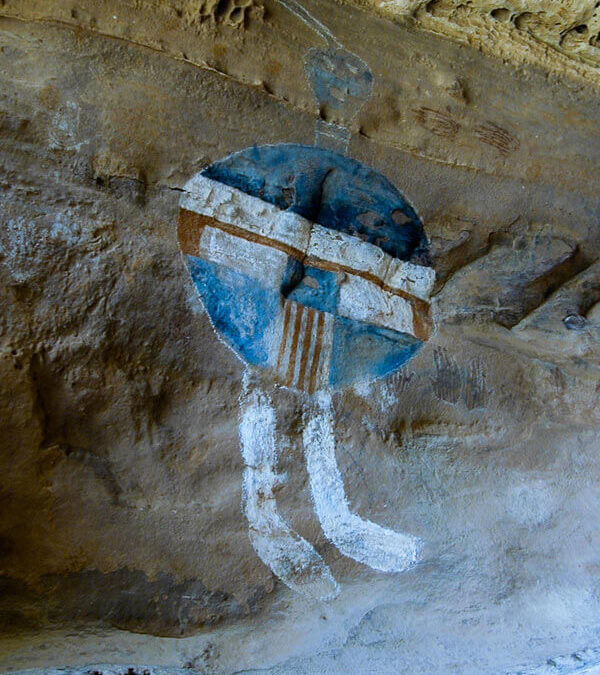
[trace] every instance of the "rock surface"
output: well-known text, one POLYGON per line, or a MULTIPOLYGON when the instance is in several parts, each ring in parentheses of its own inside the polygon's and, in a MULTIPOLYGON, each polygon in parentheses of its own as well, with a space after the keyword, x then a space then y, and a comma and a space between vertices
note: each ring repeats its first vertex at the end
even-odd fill
MULTIPOLYGON (((280 456, 280 508, 296 531, 312 542, 334 572, 342 591, 330 604, 305 600, 283 587, 254 553, 241 507, 243 466, 238 441, 238 407, 243 365, 216 337, 186 270, 175 236, 180 189, 191 176, 219 158, 255 144, 313 141, 318 112, 303 72, 304 55, 322 41, 305 23, 276 2, 123 2, 0 0, 0 627, 0 670, 74 666, 111 673, 98 663, 138 664, 206 673, 482 673, 533 672, 553 656, 598 647, 600 502, 599 417, 600 321, 597 310, 600 114, 593 75, 587 88, 578 78, 596 72, 593 9, 583 3, 543 10, 532 2, 497 6, 428 2, 378 8, 417 17, 399 25, 347 4, 307 2, 306 7, 370 66, 375 78, 372 97, 352 121, 349 154, 386 175, 415 205, 426 226, 438 279, 433 307, 435 336, 399 373, 334 397, 339 463, 353 508, 381 525, 411 532, 426 544, 420 564, 404 574, 382 574, 343 557, 324 537, 314 514, 302 452, 302 401, 289 390, 275 390, 279 426, 288 441, 280 456), (477 42, 489 28, 495 47, 478 51, 460 42, 477 42), (563 313, 588 316, 571 331, 563 313), (540 48, 541 42, 557 46, 564 56, 540 48), (504 50, 508 65, 490 56, 504 50), (420 30, 433 29, 459 41, 420 30)), ((326 122, 340 122, 335 109, 319 111, 326 122)))
POLYGON ((401 22, 413 22, 426 30, 441 34, 517 64, 524 63, 541 65, 556 73, 565 72, 584 81, 597 84, 600 61, 599 45, 600 11, 595 0, 501 0, 476 0, 464 3, 460 0, 355 0, 357 5, 374 10, 382 15, 401 22))

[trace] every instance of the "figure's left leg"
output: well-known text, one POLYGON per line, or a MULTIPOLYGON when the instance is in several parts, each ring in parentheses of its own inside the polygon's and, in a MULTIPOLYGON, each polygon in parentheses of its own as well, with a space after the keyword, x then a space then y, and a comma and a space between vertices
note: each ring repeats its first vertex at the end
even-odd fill
POLYGON ((241 449, 245 465, 243 481, 243 505, 249 524, 249 534, 253 547, 259 556, 283 582, 291 588, 315 599, 326 600, 337 596, 339 588, 328 567, 316 550, 304 539, 289 527, 278 511, 275 496, 277 481, 277 442, 275 411, 271 398, 260 386, 258 381, 252 382, 251 372, 246 371, 240 402, 241 407, 240 432, 241 449))
POLYGON ((418 560, 421 541, 417 538, 385 528, 371 521, 363 519, 350 511, 344 489, 343 480, 336 462, 332 407, 330 394, 322 393, 316 396, 316 409, 306 409, 303 435, 304 447, 312 494, 316 511, 325 534, 343 554, 375 569, 387 572, 402 572, 418 560))

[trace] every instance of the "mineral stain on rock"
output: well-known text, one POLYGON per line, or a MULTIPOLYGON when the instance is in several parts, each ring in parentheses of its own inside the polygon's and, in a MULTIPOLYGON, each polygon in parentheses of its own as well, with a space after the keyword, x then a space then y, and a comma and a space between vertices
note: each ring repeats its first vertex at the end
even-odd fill
POLYGON ((101 621, 117 628, 135 631, 150 631, 157 635, 182 636, 202 625, 208 626, 227 620, 235 619, 256 611, 260 600, 260 593, 248 603, 242 604, 224 592, 210 591, 199 581, 176 582, 169 574, 160 574, 152 581, 141 571, 124 568, 108 573, 93 570, 57 576, 45 575, 32 588, 20 589, 10 577, 2 580, 4 591, 0 611, 3 625, 10 630, 11 625, 40 626, 45 624, 56 625, 66 621, 76 623, 101 621), (20 599, 25 593, 29 600, 26 606, 20 599), (86 597, 85 605, 81 601, 82 596, 86 597), (48 589, 40 593, 39 588, 48 589))

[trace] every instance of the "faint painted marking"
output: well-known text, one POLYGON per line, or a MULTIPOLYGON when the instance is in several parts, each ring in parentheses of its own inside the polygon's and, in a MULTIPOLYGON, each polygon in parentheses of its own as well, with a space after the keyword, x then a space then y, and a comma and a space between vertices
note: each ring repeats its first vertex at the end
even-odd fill
POLYGON ((420 265, 398 259, 392 259, 390 263, 384 278, 384 286, 400 290, 428 302, 435 284, 435 271, 433 268, 420 265))
POLYGON ((301 323, 304 307, 296 303, 295 304, 295 318, 291 344, 290 355, 286 378, 286 382, 287 386, 291 386, 293 382, 297 352, 301 323))
POLYGON ((9 671, 8 675, 122 675, 127 675, 131 674, 144 675, 188 675, 191 673, 189 666, 178 667, 166 666, 156 666, 126 663, 116 664, 109 664, 103 663, 83 666, 63 667, 48 667, 29 669, 25 670, 9 671))
POLYGON ((280 370, 283 360, 284 355, 286 350, 287 338, 290 321, 291 311, 291 303, 286 301, 284 310, 284 314, 283 333, 281 338, 279 351, 278 354, 276 368, 280 370))
POLYGON ((488 122, 475 128, 475 134, 481 141, 496 148, 500 153, 505 156, 517 150, 520 146, 520 142, 515 136, 505 129, 492 122, 488 122))
POLYGON ((405 367, 393 373, 390 379, 390 387, 396 394, 405 392, 416 375, 414 371, 408 371, 405 367))
POLYGON ((405 570, 417 561, 422 543, 418 538, 390 530, 350 512, 341 474, 336 461, 331 397, 329 393, 317 393, 317 409, 314 414, 305 411, 303 439, 310 484, 316 512, 325 534, 343 554, 380 571, 389 572, 399 572, 405 570))
POLYGON ((511 671, 508 675, 600 675, 600 648, 591 648, 572 652, 571 654, 550 658, 542 665, 538 667, 522 667, 515 671, 511 671))
POLYGON ((445 348, 441 347, 436 347, 433 353, 436 376, 433 382, 434 392, 439 399, 455 404, 458 402, 461 392, 461 376, 460 369, 454 359, 450 356, 445 348))
POLYGON ((486 386, 486 374, 481 359, 477 358, 471 361, 464 369, 462 394, 465 405, 469 409, 483 407, 487 404, 488 396, 488 392, 486 386))
POLYGON ((487 404, 488 392, 486 385, 486 375, 481 359, 476 358, 469 362, 466 366, 462 367, 457 364, 454 358, 450 356, 444 347, 436 347, 434 351, 434 361, 436 376, 433 382, 434 392, 439 399, 455 405, 461 398, 468 409, 483 407, 487 404))
POLYGON ((309 353, 312 341, 313 334, 312 330, 316 311, 310 307, 307 311, 305 334, 303 342, 298 379, 298 384, 303 387, 309 353))
POLYGON ((457 122, 447 113, 426 107, 421 107, 414 112, 416 112, 419 123, 434 134, 441 137, 452 137, 456 135, 460 129, 461 125, 457 122))
POLYGON ((341 47, 341 44, 329 29, 312 15, 307 9, 294 0, 279 0, 279 2, 308 26, 314 30, 324 39, 330 44, 341 47))
POLYGON ((314 144, 319 147, 327 148, 336 151, 340 151, 346 155, 350 139, 350 131, 344 126, 326 121, 319 118, 315 124, 315 139, 314 144))
POLYGON ((325 319, 324 313, 319 313, 317 325, 317 330, 313 358, 311 365, 309 380, 309 393, 313 394, 316 388, 318 367, 322 348, 325 319))

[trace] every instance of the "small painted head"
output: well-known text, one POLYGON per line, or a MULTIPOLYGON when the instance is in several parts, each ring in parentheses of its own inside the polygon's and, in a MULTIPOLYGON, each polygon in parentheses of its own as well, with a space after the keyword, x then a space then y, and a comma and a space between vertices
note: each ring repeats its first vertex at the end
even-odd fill
POLYGON ((216 331, 247 364, 269 369, 281 385, 310 393, 324 389, 338 389, 356 382, 375 379, 396 370, 416 353, 431 332, 429 299, 435 276, 428 260, 428 246, 421 220, 410 204, 385 177, 354 160, 321 148, 291 144, 253 147, 214 163, 187 183, 180 204, 178 236, 190 273, 216 331))
POLYGON ((365 102, 370 98, 373 86, 373 77, 366 63, 356 55, 349 52, 342 48, 335 48, 323 49, 313 48, 308 52, 305 63, 305 70, 313 93, 319 105, 322 116, 334 117, 337 122, 347 125, 353 119, 365 102))

